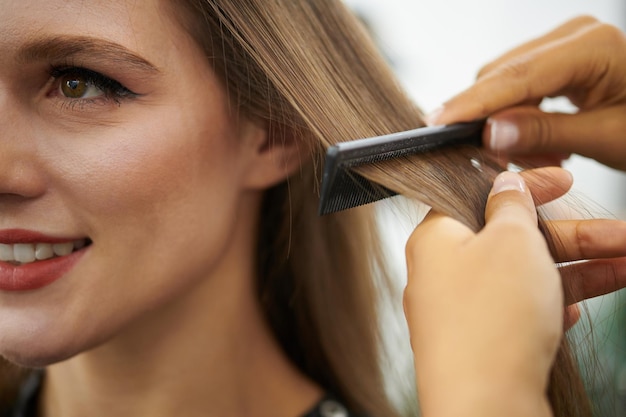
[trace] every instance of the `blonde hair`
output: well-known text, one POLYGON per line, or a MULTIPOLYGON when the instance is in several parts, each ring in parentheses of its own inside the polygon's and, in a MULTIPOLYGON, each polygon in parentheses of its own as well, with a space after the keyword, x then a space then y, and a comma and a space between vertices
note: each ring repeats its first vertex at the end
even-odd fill
MULTIPOLYGON (((338 0, 187 0, 192 19, 183 19, 198 42, 203 45, 239 110, 267 120, 276 140, 296 141, 311 151, 312 159, 304 163, 299 173, 267 193, 264 209, 259 264, 259 293, 274 331, 291 359, 307 374, 322 385, 343 397, 355 411, 377 416, 390 416, 395 413, 385 397, 379 362, 380 335, 375 307, 376 295, 373 273, 383 269, 371 207, 366 207, 319 218, 317 214, 320 157, 326 147, 341 141, 383 134, 423 126, 422 113, 403 92, 378 52, 352 14, 338 0)), ((503 168, 476 149, 465 147, 394 160, 359 168, 360 174, 388 188, 421 201, 477 230, 482 227, 485 201, 494 176, 503 168)), ((590 416, 589 406, 568 345, 564 340, 551 379, 549 394, 556 416, 590 416)), ((549 232, 542 224, 548 242, 552 244, 549 232)))
MULTIPOLYGON (((398 415, 387 399, 380 362, 381 338, 377 307, 379 287, 374 276, 384 277, 384 269, 372 207, 363 207, 322 217, 317 216, 320 164, 324 150, 333 143, 419 127, 423 125, 422 113, 399 87, 389 69, 354 17, 339 0, 188 0, 171 6, 181 22, 205 50, 217 73, 222 79, 237 110, 266 120, 273 141, 293 141, 311 154, 300 170, 287 181, 267 191, 262 209, 258 250, 258 295, 276 337, 291 360, 307 375, 326 389, 341 397, 356 413, 380 417, 398 415)), ((477 149, 465 147, 395 160, 360 168, 360 174, 402 194, 419 200, 479 230, 482 225, 485 200, 493 178, 500 167, 477 149), (481 171, 472 166, 471 159, 481 162, 481 171)), ((590 413, 565 341, 550 382, 551 398, 556 416, 586 416, 590 413)))

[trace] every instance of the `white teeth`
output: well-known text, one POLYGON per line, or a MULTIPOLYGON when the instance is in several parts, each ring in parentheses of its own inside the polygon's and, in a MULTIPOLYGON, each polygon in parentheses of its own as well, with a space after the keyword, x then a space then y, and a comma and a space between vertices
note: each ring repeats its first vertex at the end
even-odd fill
POLYGON ((4 244, 0 244, 0 261, 9 262, 14 261, 13 249, 13 245, 4 244))
POLYGON ((56 256, 65 256, 70 254, 75 250, 79 250, 87 245, 87 239, 82 239, 71 242, 59 243, 55 244, 45 243, 32 243, 6 244, 0 243, 0 261, 21 264, 31 263, 40 260, 44 260, 52 258, 56 256))
POLYGON ((35 255, 37 260, 43 260, 51 258, 54 256, 54 252, 52 246, 52 244, 46 243, 38 243, 36 246, 35 251, 35 255))
POLYGON ((73 242, 66 242, 68 243, 63 243, 53 244, 52 247, 54 254, 58 256, 62 256, 69 255, 73 250, 73 242))
POLYGON ((25 263, 33 262, 36 259, 35 254, 35 249, 33 244, 14 244, 13 247, 14 257, 16 262, 25 263))

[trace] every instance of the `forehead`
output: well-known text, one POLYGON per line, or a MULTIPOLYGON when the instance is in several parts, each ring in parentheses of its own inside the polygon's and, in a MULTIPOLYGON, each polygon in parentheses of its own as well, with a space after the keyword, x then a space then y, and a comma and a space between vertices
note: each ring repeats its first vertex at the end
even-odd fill
POLYGON ((167 4, 161 0, 0 0, 0 49, 5 53, 33 40, 65 36, 80 36, 96 38, 119 44, 140 54, 156 64, 167 62, 169 52, 188 42, 190 38, 172 17, 167 4))

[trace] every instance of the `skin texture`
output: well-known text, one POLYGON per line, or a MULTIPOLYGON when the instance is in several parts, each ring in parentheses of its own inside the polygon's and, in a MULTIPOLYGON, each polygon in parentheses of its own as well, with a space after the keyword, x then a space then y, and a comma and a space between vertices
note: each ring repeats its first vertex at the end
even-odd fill
POLYGON ((564 328, 573 325, 577 317, 577 309, 563 311, 562 306, 624 286, 619 277, 620 271, 607 266, 626 256, 626 223, 613 220, 570 220, 549 222, 548 226, 556 230, 559 242, 552 256, 538 230, 535 204, 552 201, 565 193, 572 184, 572 176, 562 169, 553 167, 526 171, 520 175, 507 172, 497 177, 486 207, 486 226, 477 234, 459 222, 433 212, 416 228, 407 245, 408 281, 404 298, 405 311, 410 330, 420 403, 424 415, 435 416, 552 416, 546 395, 547 381, 564 328), (557 269, 555 262, 593 259, 582 264, 557 269), (563 294, 563 286, 572 288, 571 293, 563 294))
MULTIPOLYGON (((449 100, 428 118, 430 124, 445 124, 488 117, 484 135, 484 145, 498 154, 512 159, 521 158, 532 161, 538 165, 557 165, 571 153, 578 153, 617 169, 626 170, 626 142, 623 134, 626 130, 626 55, 626 35, 618 29, 588 16, 581 16, 568 21, 543 36, 516 47, 482 68, 474 85, 449 100), (580 110, 574 114, 544 113, 538 107, 543 97, 565 96, 580 110)), ((561 269, 562 276, 573 283, 577 295, 568 297, 569 304, 626 287, 626 261, 624 248, 624 224, 607 220, 551 222, 557 230, 567 259, 592 259, 591 262, 569 266, 561 269)), ((568 325, 574 324, 579 314, 573 306, 568 315, 568 325)))
POLYGON ((416 228, 407 245, 408 284, 405 290, 404 305, 411 336, 420 402, 424 416, 501 416, 552 415, 545 393, 547 380, 563 330, 575 324, 579 311, 572 307, 563 311, 562 306, 624 287, 623 269, 609 267, 622 263, 626 254, 626 223, 614 220, 556 220, 548 223, 558 237, 556 250, 551 256, 537 228, 535 204, 551 202, 565 194, 572 184, 572 176, 562 168, 550 167, 522 172, 522 178, 507 172, 495 180, 501 191, 493 190, 487 203, 485 228, 476 234, 459 222, 433 212, 416 228), (588 261, 557 269, 555 262, 588 261), (562 287, 572 289, 564 295, 562 287))
MULTIPOLYGON (((433 213, 414 231, 407 247, 409 283, 405 292, 405 308, 411 331, 419 393, 424 414, 434 416, 553 415, 545 397, 546 380, 563 326, 560 302, 568 304, 626 287, 626 230, 623 222, 611 220, 562 220, 548 223, 558 237, 555 252, 551 258, 536 229, 536 221, 530 193, 523 185, 516 191, 510 185, 523 183, 508 173, 497 179, 486 209, 486 227, 477 235, 450 218, 433 213), (589 260, 557 270, 553 262, 589 260), (562 294, 558 281, 559 273, 566 286, 573 289, 571 294, 562 294), (445 297, 445 305, 436 301, 445 297), (433 343, 424 344, 425 336, 433 343)), ((559 154, 580 153, 622 170, 625 152, 623 137, 626 88, 626 38, 619 30, 588 17, 581 17, 568 22, 546 35, 510 51, 483 69, 475 85, 451 99, 429 117, 429 124, 443 124, 489 117, 484 137, 485 146, 504 155, 540 157, 542 161, 561 160, 559 154), (537 107, 542 97, 565 94, 581 111, 574 115, 544 114, 537 107), (510 130, 506 139, 498 129, 504 125, 510 130), (511 127, 516 140, 510 141, 511 127)), ((540 186, 540 180, 548 171, 542 169, 524 173, 536 203, 549 201, 561 195, 558 190, 540 186)), ((568 187, 572 183, 553 167, 549 182, 568 187)), ((577 308, 569 308, 564 315, 566 328, 578 319, 577 308)))
POLYGON ((0 229, 21 228, 57 236, 88 237, 93 243, 78 264, 63 278, 37 291, 0 294, 0 354, 25 366, 42 366, 79 355, 48 368, 43 404, 49 416, 97 415, 97 409, 108 415, 196 415, 209 408, 219 415, 247 414, 252 415, 294 415, 305 410, 320 392, 289 365, 274 342, 258 310, 253 289, 254 236, 262 190, 283 179, 299 164, 295 146, 268 144, 265 126, 230 110, 225 92, 214 76, 203 53, 169 16, 167 8, 158 1, 106 1, 48 1, 0 2, 0 123, 3 127, 0 157, 0 229), (82 66, 116 80, 137 95, 112 98, 92 85, 85 100, 65 97, 49 66, 82 66), (51 51, 60 37, 81 36, 120 44, 155 67, 154 71, 123 58, 116 62, 99 47, 60 59, 41 53, 20 53, 28 44, 54 39, 43 51, 51 51), (36 23, 37 31, 24 30, 36 23))
POLYGON ((413 233, 407 246, 407 256, 409 280, 405 293, 405 303, 414 354, 420 404, 424 415, 437 416, 551 416, 550 408, 545 394, 549 374, 562 334, 562 293, 560 277, 537 225, 536 212, 531 194, 521 176, 506 171, 497 177, 486 207, 486 226, 477 234, 459 222, 436 213, 429 214, 413 233), (449 401, 453 392, 455 400, 449 401))
POLYGON ((543 36, 513 49, 487 65, 480 71, 475 84, 448 101, 430 117, 431 124, 444 124, 487 117, 491 128, 485 130, 484 143, 488 148, 514 156, 578 153, 595 159, 609 166, 622 170, 626 170, 626 143, 623 136, 626 124, 626 35, 617 28, 584 15, 571 20, 543 36), (566 96, 579 110, 575 115, 544 113, 537 107, 543 97, 566 96), (516 139, 512 143, 496 136, 497 128, 493 126, 514 128, 516 139))

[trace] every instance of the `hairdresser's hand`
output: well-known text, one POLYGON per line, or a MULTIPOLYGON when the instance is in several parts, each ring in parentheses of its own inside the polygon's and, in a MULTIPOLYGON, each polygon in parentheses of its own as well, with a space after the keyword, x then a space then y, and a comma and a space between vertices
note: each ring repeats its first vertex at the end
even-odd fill
POLYGON ((450 100, 429 118, 430 124, 443 124, 489 117, 484 137, 485 146, 493 150, 513 156, 546 154, 561 155, 576 153, 590 157, 612 167, 626 170, 626 35, 613 26, 601 23, 590 17, 580 17, 570 21, 544 36, 519 46, 486 66, 480 71, 475 85, 450 100), (544 97, 565 96, 580 110, 575 114, 551 114, 540 111, 538 105, 544 97))
POLYGON ((549 374, 563 331, 563 297, 560 276, 537 225, 536 212, 532 197, 520 174, 504 173, 497 178, 486 207, 486 227, 477 234, 459 222, 433 212, 416 228, 407 245, 408 283, 405 293, 405 306, 416 366, 418 390, 423 416, 550 416, 550 410, 545 394, 549 374))
MULTIPOLYGON (((556 262, 568 264, 559 268, 565 290, 566 305, 565 328, 569 328, 575 324, 579 316, 577 307, 574 303, 590 298, 616 291, 626 287, 626 222, 613 219, 571 219, 569 220, 551 220, 546 223, 546 227, 550 229, 554 244, 553 255, 556 262), (587 261, 571 264, 572 261, 587 261)), ((536 206, 555 200, 565 194, 571 186, 573 181, 571 176, 567 171, 552 167, 524 171, 522 175, 532 193, 536 206)))
POLYGON ((576 303, 583 300, 616 291, 626 287, 626 222, 612 219, 592 219, 590 220, 561 220, 548 222, 546 226, 552 230, 551 234, 555 237, 555 261, 560 262, 581 261, 585 262, 567 264, 559 268, 566 291, 565 300, 568 307, 565 317, 565 327, 569 328, 575 324, 580 316, 576 303))

